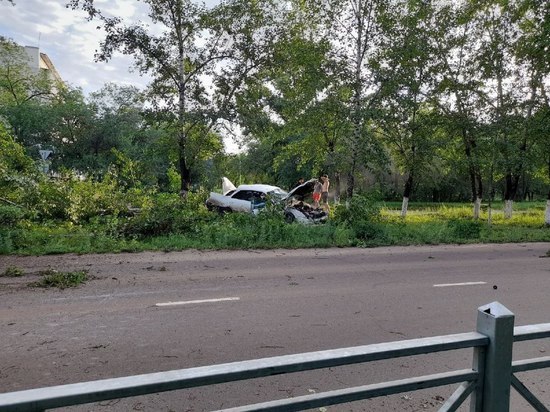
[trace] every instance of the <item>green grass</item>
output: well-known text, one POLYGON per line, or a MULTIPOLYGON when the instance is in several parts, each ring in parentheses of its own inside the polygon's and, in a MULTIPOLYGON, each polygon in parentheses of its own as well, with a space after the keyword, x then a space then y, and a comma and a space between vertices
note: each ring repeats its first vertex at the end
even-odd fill
POLYGON ((363 247, 402 245, 526 242, 550 242, 550 228, 544 225, 545 202, 515 203, 513 217, 505 220, 501 208, 494 208, 492 212, 492 223, 488 224, 488 209, 483 207, 481 217, 477 222, 472 219, 472 206, 468 204, 443 204, 411 203, 406 219, 400 216, 401 203, 383 203, 378 218, 373 219, 366 215, 354 220, 352 215, 340 222, 336 216, 325 224, 313 225, 288 224, 274 211, 265 212, 256 217, 245 214, 234 213, 223 216, 201 214, 194 222, 192 215, 186 215, 184 224, 173 227, 169 233, 148 236, 118 232, 115 224, 77 225, 55 222, 49 224, 24 222, 4 233, 2 253, 37 255, 65 253, 137 252, 146 250, 223 249, 314 248, 358 246, 363 247))
POLYGON ((30 284, 30 286, 42 287, 47 288, 55 287, 61 289, 76 287, 81 284, 88 280, 87 271, 60 272, 52 269, 50 269, 41 273, 42 278, 37 282, 30 284))
POLYGON ((22 269, 15 266, 9 266, 5 271, 0 274, 0 277, 19 277, 23 276, 24 272, 22 269))

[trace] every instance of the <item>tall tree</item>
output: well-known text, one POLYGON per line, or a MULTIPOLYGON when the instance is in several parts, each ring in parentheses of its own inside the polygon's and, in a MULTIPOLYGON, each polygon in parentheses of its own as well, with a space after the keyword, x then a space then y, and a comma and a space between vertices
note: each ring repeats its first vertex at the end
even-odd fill
POLYGON ((416 182, 430 159, 434 156, 437 140, 432 137, 437 135, 430 101, 433 99, 438 82, 442 59, 439 53, 438 43, 444 29, 438 22, 443 11, 434 7, 431 3, 414 0, 401 0, 393 2, 382 14, 382 18, 385 35, 378 56, 379 66, 375 73, 382 79, 383 89, 381 102, 382 112, 379 122, 385 142, 391 147, 395 159, 406 175, 406 179, 403 191, 402 216, 406 216, 409 200, 416 182))
POLYGON ((178 158, 182 193, 187 193, 191 184, 193 154, 189 149, 190 136, 200 135, 207 139, 210 131, 227 111, 222 110, 238 86, 241 75, 250 69, 250 56, 234 53, 237 44, 253 44, 255 37, 250 28, 255 25, 254 14, 256 2, 245 1, 224 3, 210 9, 191 0, 143 0, 149 10, 149 18, 155 26, 154 30, 142 22, 126 23, 120 18, 108 16, 95 6, 93 0, 71 0, 69 4, 72 8, 80 8, 87 11, 90 19, 98 19, 107 34, 95 58, 107 62, 115 51, 134 56, 136 68, 142 73, 149 73, 153 76, 149 97, 158 118, 173 125, 169 128, 177 134, 178 158), (243 12, 250 11, 247 16, 240 14, 241 20, 231 19, 236 10, 243 12), (223 81, 219 78, 228 74, 231 67, 231 80, 223 81), (159 35, 158 27, 164 29, 159 35), (253 6, 248 10, 247 5, 253 6))
POLYGON ((349 165, 347 175, 347 194, 349 198, 354 194, 356 173, 359 167, 365 166, 377 156, 377 148, 372 120, 380 89, 380 79, 373 75, 373 57, 377 50, 381 36, 380 17, 381 13, 389 3, 381 0, 332 0, 312 1, 307 3, 308 7, 320 16, 320 22, 324 28, 324 35, 330 40, 332 47, 333 59, 342 63, 347 71, 342 72, 344 80, 352 92, 352 97, 349 102, 349 109, 351 114, 352 130, 346 138, 347 164, 349 165))
POLYGON ((550 2, 542 0, 518 0, 518 6, 516 10, 516 18, 520 32, 518 40, 515 45, 516 53, 524 71, 529 74, 529 80, 530 98, 524 103, 526 116, 524 128, 525 138, 531 138, 534 142, 534 158, 538 160, 540 175, 545 177, 548 186, 547 203, 545 215, 545 224, 550 226, 550 101, 547 90, 550 79, 550 57, 548 50, 550 43, 550 2))
POLYGON ((514 19, 516 3, 495 1, 475 1, 474 24, 478 47, 475 58, 481 72, 483 84, 479 91, 483 101, 483 110, 480 114, 488 124, 491 130, 495 147, 499 154, 496 164, 504 182, 505 217, 512 217, 513 203, 517 193, 527 154, 530 148, 527 136, 524 132, 523 121, 532 109, 532 89, 528 84, 528 78, 518 63, 515 47, 520 32, 514 19))
POLYGON ((323 171, 334 174, 336 182, 344 162, 337 161, 341 155, 342 136, 350 122, 347 109, 342 102, 346 89, 339 79, 338 64, 328 58, 329 44, 322 39, 315 39, 309 25, 306 31, 296 27, 301 23, 290 20, 288 32, 274 45, 272 53, 273 58, 257 74, 246 81, 247 86, 239 96, 239 106, 240 120, 251 140, 261 140, 264 146, 272 146, 273 152, 272 167, 282 180, 281 184, 288 185, 295 183, 299 175, 310 177, 323 171))
POLYGON ((481 73, 475 59, 478 42, 474 34, 474 24, 471 4, 467 1, 457 1, 444 8, 445 12, 441 14, 439 24, 446 29, 441 35, 440 48, 440 54, 443 58, 440 74, 442 78, 438 88, 438 94, 433 101, 440 111, 448 124, 449 132, 457 137, 461 143, 463 152, 466 160, 473 206, 473 215, 475 219, 479 219, 481 203, 483 198, 483 157, 485 153, 483 141, 480 137, 479 118, 481 73))
POLYGON ((57 123, 57 134, 59 142, 60 152, 56 163, 74 169, 91 177, 101 178, 105 173, 110 165, 116 158, 113 148, 134 158, 133 148, 144 144, 137 139, 144 126, 143 109, 143 99, 137 88, 130 86, 117 86, 113 84, 107 84, 100 90, 92 93, 86 100, 81 91, 68 89, 55 104, 57 123))

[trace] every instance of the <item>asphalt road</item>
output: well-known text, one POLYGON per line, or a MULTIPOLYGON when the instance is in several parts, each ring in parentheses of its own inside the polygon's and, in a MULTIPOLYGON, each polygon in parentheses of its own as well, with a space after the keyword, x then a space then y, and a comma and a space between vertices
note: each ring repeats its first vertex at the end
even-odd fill
MULTIPOLYGON (((0 257, 0 274, 9 266, 21 267, 27 274, 21 278, 0 278, 0 392, 198 366, 272 356, 471 331, 475 329, 476 307, 498 300, 516 314, 516 325, 550 322, 550 258, 545 258, 550 243, 519 244, 345 249, 147 253, 95 255, 66 255, 39 257, 0 257), (93 279, 76 289, 54 290, 26 286, 38 278, 37 272, 48 268, 67 271, 86 269, 93 279)), ((334 389, 471 367, 471 349, 449 353, 421 356, 194 389, 80 406, 70 410, 103 411, 111 410, 184 411, 211 410, 334 389)), ((332 411, 417 411, 436 410, 455 387, 444 387, 326 408, 332 411)), ((550 405, 550 370, 523 374, 524 383, 550 405)), ((515 359, 548 356, 550 342, 542 340, 517 345, 515 359)), ((513 396, 512 411, 529 410, 525 402, 513 396)))

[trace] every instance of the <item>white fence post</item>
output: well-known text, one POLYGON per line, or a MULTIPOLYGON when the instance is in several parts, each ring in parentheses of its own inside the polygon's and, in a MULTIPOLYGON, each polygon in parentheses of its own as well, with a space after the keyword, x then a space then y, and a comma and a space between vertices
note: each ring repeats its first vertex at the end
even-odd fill
POLYGON ((510 405, 510 393, 514 323, 514 314, 498 302, 494 302, 478 308, 477 325, 477 332, 486 335, 489 339, 488 347, 476 349, 474 353, 473 369, 480 373, 478 388, 472 394, 471 404, 470 408, 471 412, 508 412, 510 405))

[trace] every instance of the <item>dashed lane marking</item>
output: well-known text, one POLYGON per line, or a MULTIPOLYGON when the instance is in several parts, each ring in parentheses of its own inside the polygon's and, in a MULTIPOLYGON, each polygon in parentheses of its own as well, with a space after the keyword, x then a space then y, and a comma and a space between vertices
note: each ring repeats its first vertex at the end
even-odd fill
POLYGON ((479 281, 477 282, 465 282, 459 283, 439 284, 434 284, 433 287, 445 287, 460 286, 464 286, 483 285, 487 283, 488 282, 479 281))
POLYGON ((186 305, 193 304, 210 303, 214 303, 226 301, 237 301, 241 299, 238 297, 229 297, 227 298, 212 299, 194 300, 188 301, 168 302, 158 303, 154 306, 160 307, 169 306, 186 305))

